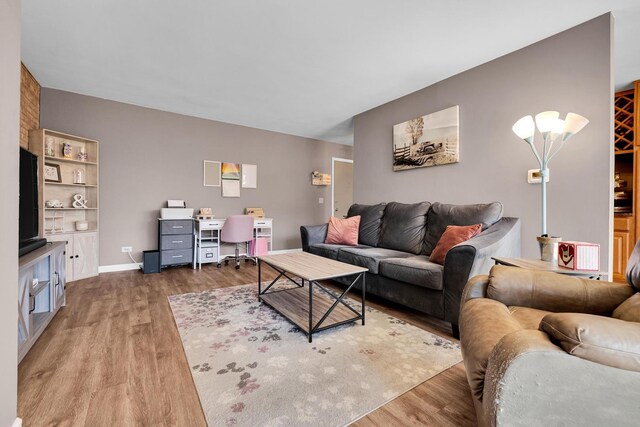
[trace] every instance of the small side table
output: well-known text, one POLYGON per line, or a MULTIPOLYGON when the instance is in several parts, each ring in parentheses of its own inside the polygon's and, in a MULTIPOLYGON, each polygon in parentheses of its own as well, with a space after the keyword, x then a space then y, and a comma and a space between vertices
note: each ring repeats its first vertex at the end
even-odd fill
POLYGON ((582 277, 597 280, 606 279, 608 275, 608 272, 598 271, 575 270, 559 266, 553 263, 536 259, 512 258, 492 257, 496 265, 500 264, 503 265, 535 270, 551 272, 572 276, 582 277))

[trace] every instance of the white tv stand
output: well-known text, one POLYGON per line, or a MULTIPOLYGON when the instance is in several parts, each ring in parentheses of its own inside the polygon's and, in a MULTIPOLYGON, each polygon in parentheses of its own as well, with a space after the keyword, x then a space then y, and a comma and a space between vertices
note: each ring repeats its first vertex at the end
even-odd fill
POLYGON ((66 283, 65 266, 65 242, 51 242, 19 258, 18 307, 18 362, 22 360, 60 308, 65 305, 65 287, 66 283))

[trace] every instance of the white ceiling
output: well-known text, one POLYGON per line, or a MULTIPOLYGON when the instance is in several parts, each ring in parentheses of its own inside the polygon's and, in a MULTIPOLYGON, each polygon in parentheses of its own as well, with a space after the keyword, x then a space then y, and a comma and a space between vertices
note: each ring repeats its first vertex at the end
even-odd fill
POLYGON ((235 0, 83 0, 23 0, 23 61, 43 86, 194 116, 347 144, 352 144, 352 116, 564 30, 614 9, 620 31, 616 33, 618 52, 616 66, 620 71, 617 83, 622 86, 640 77, 640 9, 630 10, 638 0, 492 0, 476 1, 454 0, 323 0, 235 0))

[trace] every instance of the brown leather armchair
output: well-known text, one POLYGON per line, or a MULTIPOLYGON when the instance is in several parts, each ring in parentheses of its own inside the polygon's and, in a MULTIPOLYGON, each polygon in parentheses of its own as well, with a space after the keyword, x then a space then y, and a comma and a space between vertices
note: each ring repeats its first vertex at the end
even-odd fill
POLYGON ((640 417, 640 298, 638 287, 640 272, 634 274, 631 266, 630 285, 591 280, 550 273, 495 265, 488 276, 476 276, 469 281, 463 293, 460 320, 461 346, 468 380, 472 393, 479 424, 484 426, 581 425, 638 425, 640 417))

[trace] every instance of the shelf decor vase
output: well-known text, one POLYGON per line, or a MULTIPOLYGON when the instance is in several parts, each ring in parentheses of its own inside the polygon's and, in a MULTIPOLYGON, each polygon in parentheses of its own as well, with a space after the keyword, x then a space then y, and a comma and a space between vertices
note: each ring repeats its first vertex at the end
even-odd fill
POLYGON ((562 239, 561 237, 538 236, 537 238, 540 248, 541 260, 550 262, 557 265, 558 260, 558 256, 559 244, 562 239))
POLYGON ((88 154, 85 148, 86 147, 81 147, 78 152, 77 156, 77 160, 82 161, 87 161, 88 159, 88 154))
POLYGON ((62 148, 62 154, 63 158, 68 159, 72 159, 72 146, 70 143, 64 142, 62 148))
POLYGON ((47 156, 51 157, 55 156, 55 141, 53 137, 49 136, 48 136, 46 137, 45 138, 45 156, 47 156))

